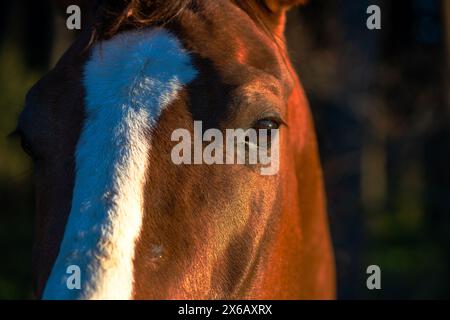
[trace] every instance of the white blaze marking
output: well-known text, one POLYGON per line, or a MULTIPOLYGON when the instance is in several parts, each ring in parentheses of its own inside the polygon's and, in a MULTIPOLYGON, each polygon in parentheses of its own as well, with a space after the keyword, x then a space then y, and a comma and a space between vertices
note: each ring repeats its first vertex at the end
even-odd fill
POLYGON ((182 86, 193 80, 196 74, 188 55, 173 36, 161 29, 127 32, 96 46, 85 68, 86 116, 84 128, 77 146, 76 159, 76 175, 72 206, 58 256, 44 291, 43 299, 127 299, 132 297, 133 287, 133 263, 135 243, 140 232, 143 215, 143 191, 147 159, 151 147, 149 132, 156 124, 163 109, 173 102, 182 86), (66 271, 68 265, 80 266, 82 283, 80 290, 69 290, 66 285, 67 276, 66 271))

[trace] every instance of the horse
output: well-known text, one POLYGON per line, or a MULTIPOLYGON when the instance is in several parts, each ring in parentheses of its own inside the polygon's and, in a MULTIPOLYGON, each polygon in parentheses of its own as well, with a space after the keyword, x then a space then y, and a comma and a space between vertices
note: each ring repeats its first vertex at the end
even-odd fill
POLYGON ((323 177, 313 121, 305 94, 290 61, 283 33, 287 10, 303 1, 295 0, 174 0, 81 1, 58 1, 61 6, 76 3, 82 8, 83 26, 77 38, 55 66, 29 90, 17 127, 23 148, 33 161, 36 202, 35 230, 33 252, 34 293, 39 299, 335 299, 335 267, 328 223, 323 177), (278 129, 280 171, 273 175, 263 175, 251 165, 174 164, 170 155, 175 143, 170 137, 175 130, 182 128, 192 133, 194 121, 202 122, 204 129, 223 130, 237 128, 278 129), (69 286, 74 275, 78 275, 79 285, 69 286))

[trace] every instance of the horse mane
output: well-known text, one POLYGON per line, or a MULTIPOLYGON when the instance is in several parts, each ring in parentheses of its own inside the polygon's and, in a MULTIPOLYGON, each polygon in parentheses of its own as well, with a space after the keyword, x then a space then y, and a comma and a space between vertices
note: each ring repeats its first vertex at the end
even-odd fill
MULTIPOLYGON (((163 26, 181 14, 188 8, 195 8, 197 0, 95 0, 92 3, 96 18, 96 24, 94 28, 94 39, 107 39, 112 37, 121 31, 128 29, 142 28, 149 26, 163 26)), ((264 13, 271 13, 264 0, 230 0, 247 13, 266 33, 272 37, 274 36, 268 20, 266 19, 264 13)))

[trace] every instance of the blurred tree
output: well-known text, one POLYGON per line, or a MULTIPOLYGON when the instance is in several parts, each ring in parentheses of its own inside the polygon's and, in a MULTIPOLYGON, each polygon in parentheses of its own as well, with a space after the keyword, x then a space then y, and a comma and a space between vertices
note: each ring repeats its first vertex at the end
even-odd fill
POLYGON ((27 3, 24 7, 25 12, 23 21, 25 30, 23 41, 25 60, 28 66, 32 69, 39 69, 44 70, 49 68, 54 36, 54 18, 53 9, 50 0, 41 0, 39 1, 27 1, 27 3))
POLYGON ((364 1, 332 1, 316 0, 306 7, 294 12, 289 22, 288 37, 294 59, 309 98, 316 121, 326 180, 332 231, 336 252, 340 298, 368 297, 399 298, 417 298, 443 296, 449 282, 438 281, 447 279, 449 260, 447 246, 449 225, 448 176, 442 172, 450 154, 447 132, 448 124, 445 100, 446 96, 444 70, 441 10, 440 0, 364 1), (365 268, 370 264, 381 265, 385 285, 380 292, 369 292, 365 287, 365 268), (382 30, 370 32, 366 27, 366 8, 372 4, 378 4, 382 10, 382 30))

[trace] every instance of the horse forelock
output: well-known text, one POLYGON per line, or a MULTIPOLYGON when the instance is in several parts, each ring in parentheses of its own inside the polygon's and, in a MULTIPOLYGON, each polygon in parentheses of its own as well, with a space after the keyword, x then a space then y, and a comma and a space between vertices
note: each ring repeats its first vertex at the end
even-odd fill
MULTIPOLYGON (((101 0, 95 0, 90 3, 90 7, 94 12, 95 20, 94 27, 97 38, 101 40, 111 38, 121 31, 151 26, 162 26, 166 25, 189 9, 194 11, 200 10, 204 0, 165 0, 161 1, 157 0, 150 1, 134 0, 119 1, 101 0)), ((278 17, 272 14, 264 1, 260 0, 227 0, 247 13, 262 30, 275 39, 276 36, 274 28, 279 21, 273 19, 278 17)), ((222 10, 220 4, 216 10, 222 10)))

